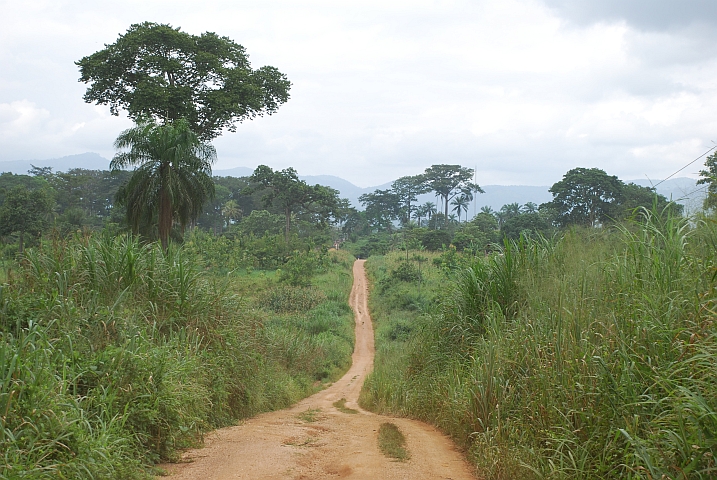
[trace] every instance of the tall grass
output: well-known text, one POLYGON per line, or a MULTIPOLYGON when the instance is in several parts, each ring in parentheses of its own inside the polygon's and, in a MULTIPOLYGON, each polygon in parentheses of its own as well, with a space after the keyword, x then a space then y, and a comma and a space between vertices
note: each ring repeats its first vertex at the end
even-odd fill
POLYGON ((479 260, 455 275, 439 309, 414 320, 410 338, 387 349, 379 344, 376 372, 366 381, 362 404, 373 409, 416 417, 435 423, 459 441, 485 478, 714 478, 717 474, 717 384, 714 380, 717 357, 714 272, 717 237, 714 225, 703 223, 692 229, 684 219, 666 217, 645 211, 639 222, 608 231, 575 230, 556 240, 526 239, 505 246, 501 254, 479 260))
POLYGON ((97 237, 57 240, 28 251, 0 288, 0 450, 3 456, 0 478, 141 478, 147 476, 146 465, 176 457, 178 449, 199 443, 206 430, 262 411, 284 407, 319 388, 323 380, 332 379, 348 367, 353 343, 350 311, 345 306, 351 285, 347 259, 339 260, 317 280, 318 301, 300 313, 276 314, 246 292, 273 290, 275 283, 265 277, 219 276, 198 269, 194 258, 179 248, 163 254, 156 245, 143 245, 131 237, 97 237))

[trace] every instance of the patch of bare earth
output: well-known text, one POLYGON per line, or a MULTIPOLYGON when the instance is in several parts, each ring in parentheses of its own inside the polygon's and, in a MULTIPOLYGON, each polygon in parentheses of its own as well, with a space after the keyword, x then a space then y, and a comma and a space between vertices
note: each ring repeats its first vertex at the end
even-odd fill
POLYGON ((451 479, 473 479, 472 469, 448 438, 429 425, 413 420, 376 415, 359 408, 357 401, 363 381, 372 368, 374 355, 374 336, 367 305, 367 281, 362 260, 357 260, 353 267, 354 283, 350 300, 356 319, 356 342, 352 366, 345 376, 328 388, 285 410, 258 415, 237 426, 221 429, 207 435, 204 448, 184 452, 183 463, 163 465, 173 479, 223 480, 228 479, 451 479), (388 421, 396 424, 405 435, 410 461, 398 462, 380 454, 377 438, 380 425, 388 421), (359 410, 357 414, 343 413, 333 404, 345 398, 345 409, 359 410))

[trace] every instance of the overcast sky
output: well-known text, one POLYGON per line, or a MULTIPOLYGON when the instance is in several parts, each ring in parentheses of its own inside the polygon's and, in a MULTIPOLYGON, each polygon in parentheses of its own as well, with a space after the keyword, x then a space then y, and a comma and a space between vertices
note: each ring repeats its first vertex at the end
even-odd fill
MULTIPOLYGON (((291 99, 274 115, 251 121, 215 140, 219 157, 215 169, 266 164, 277 169, 293 166, 303 175, 334 174, 361 186, 376 186, 401 176, 419 173, 432 164, 446 163, 477 167, 478 184, 551 185, 572 167, 599 167, 624 179, 666 177, 711 147, 717 139, 717 1, 609 0, 490 0, 484 1, 364 0, 360 2, 286 0, 238 1, 70 1, 0 0, 0 161, 45 159, 92 151, 111 159, 115 136, 132 125, 128 118, 111 116, 107 107, 83 103, 85 87, 73 62, 110 44, 133 23, 148 21, 170 24, 194 35, 211 30, 246 47, 254 68, 270 64, 286 74, 292 82, 291 99)), ((703 162, 697 162, 683 173, 695 175, 703 162)))

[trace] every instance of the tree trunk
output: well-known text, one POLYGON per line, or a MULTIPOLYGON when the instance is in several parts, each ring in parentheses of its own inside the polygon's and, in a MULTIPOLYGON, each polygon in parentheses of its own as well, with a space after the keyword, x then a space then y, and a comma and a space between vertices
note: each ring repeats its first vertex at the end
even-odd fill
POLYGON ((286 207, 285 210, 286 221, 285 232, 285 242, 288 246, 289 242, 290 223, 291 221, 290 217, 291 215, 291 211, 289 207, 286 207))
POLYGON ((171 200, 165 189, 163 189, 160 195, 159 216, 159 224, 158 226, 160 242, 164 251, 168 249, 169 236, 171 231, 172 223, 172 209, 171 200))

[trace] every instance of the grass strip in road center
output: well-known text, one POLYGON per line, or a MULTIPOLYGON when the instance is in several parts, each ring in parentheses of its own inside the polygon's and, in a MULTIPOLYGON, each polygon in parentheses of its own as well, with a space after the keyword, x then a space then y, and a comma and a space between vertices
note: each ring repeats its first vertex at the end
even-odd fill
POLYGON ((347 400, 343 398, 333 403, 333 406, 343 413, 352 414, 357 414, 358 410, 346 407, 345 404, 347 400))
POLYGON ((378 443, 380 451, 386 456, 401 461, 406 461, 410 459, 410 454, 406 448, 406 440, 404 436, 397 426, 393 423, 385 422, 380 425, 378 435, 378 443))

